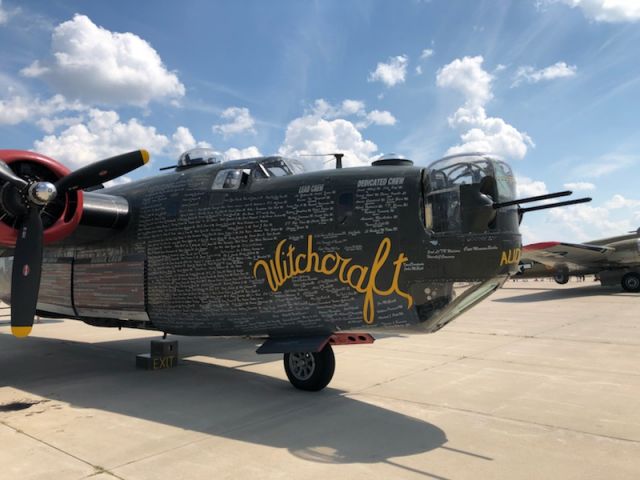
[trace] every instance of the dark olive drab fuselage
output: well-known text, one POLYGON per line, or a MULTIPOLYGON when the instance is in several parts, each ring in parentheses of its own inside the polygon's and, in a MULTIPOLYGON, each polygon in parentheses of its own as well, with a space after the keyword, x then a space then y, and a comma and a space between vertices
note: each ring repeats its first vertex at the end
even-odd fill
MULTIPOLYGON (((283 336, 381 328, 407 328, 427 332, 436 330, 495 290, 517 268, 521 248, 516 208, 499 210, 490 228, 478 233, 461 230, 434 232, 425 224, 425 199, 429 191, 428 168, 407 166, 383 166, 339 169, 260 179, 251 174, 259 158, 191 168, 99 191, 128 202, 128 221, 120 229, 82 225, 65 241, 45 247, 42 283, 38 306, 40 314, 77 318, 95 325, 145 328, 186 335, 230 335, 263 334, 283 336), (244 171, 243 182, 237 189, 212 189, 217 173, 232 168, 244 171)), ((8 280, 3 273, 1 291, 8 296, 8 280)), ((9 258, 3 258, 3 272, 10 272, 9 258)), ((93 193, 84 194, 90 203, 93 193)))

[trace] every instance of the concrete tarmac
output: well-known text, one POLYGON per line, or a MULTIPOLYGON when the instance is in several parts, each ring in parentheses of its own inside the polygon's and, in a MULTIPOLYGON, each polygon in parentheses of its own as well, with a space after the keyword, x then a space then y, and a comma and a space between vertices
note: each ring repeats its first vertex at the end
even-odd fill
POLYGON ((150 339, 160 338, 152 332, 95 328, 76 321, 42 320, 27 340, 10 337, 6 314, 0 322, 0 479, 86 479, 104 480, 292 478, 379 479, 640 479, 640 296, 590 283, 513 282, 436 334, 426 335, 378 335, 375 345, 336 347, 336 372, 330 387, 319 393, 298 392, 287 382, 280 355, 258 356, 253 353, 259 342, 249 339, 194 338, 178 337, 181 361, 177 368, 158 371, 136 370, 135 354, 148 351, 150 339))

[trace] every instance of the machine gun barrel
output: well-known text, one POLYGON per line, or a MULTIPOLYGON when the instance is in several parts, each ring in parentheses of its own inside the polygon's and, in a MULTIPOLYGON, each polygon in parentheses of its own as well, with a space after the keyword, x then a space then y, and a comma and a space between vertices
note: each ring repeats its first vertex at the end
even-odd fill
POLYGON ((530 197, 499 203, 494 203, 492 208, 496 209, 519 204, 524 203, 528 203, 543 200, 560 197, 571 195, 574 192, 570 191, 562 191, 548 194, 530 197))
POLYGON ((590 202, 593 198, 587 197, 583 198, 550 204, 545 204, 527 208, 521 208, 517 211, 521 214, 533 211, 571 205, 590 202))

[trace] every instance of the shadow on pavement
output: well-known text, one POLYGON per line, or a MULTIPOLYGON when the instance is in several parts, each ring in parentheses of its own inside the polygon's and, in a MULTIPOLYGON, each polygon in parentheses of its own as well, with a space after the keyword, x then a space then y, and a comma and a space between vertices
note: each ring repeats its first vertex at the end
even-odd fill
POLYGON ((578 286, 577 287, 553 288, 547 289, 538 286, 534 287, 516 288, 502 287, 512 291, 518 290, 523 292, 522 296, 514 294, 507 298, 491 299, 496 302, 513 303, 533 302, 554 300, 571 299, 596 296, 607 297, 612 295, 621 296, 638 296, 638 294, 624 292, 618 287, 604 287, 600 285, 578 286), (530 293, 531 290, 535 290, 535 293, 530 293))
MULTIPOLYGON (((53 400, 40 405, 55 407, 56 401, 69 403, 74 409, 91 408, 226 438, 287 449, 294 455, 316 462, 351 463, 391 462, 392 458, 418 454, 441 447, 447 440, 445 433, 435 425, 346 396, 344 391, 329 388, 317 393, 296 391, 285 379, 245 371, 192 361, 181 361, 177 368, 159 371, 135 370, 134 356, 128 352, 141 341, 148 349, 148 339, 133 341, 127 340, 89 344, 33 337, 22 341, 3 334, 0 338, 0 384, 21 390, 53 400)), ((236 357, 243 359, 255 348, 251 341, 235 341, 236 357)), ((96 443, 95 448, 109 448, 113 437, 96 436, 91 441, 96 443)), ((181 338, 180 345, 181 353, 196 349, 199 339, 191 346, 189 338, 181 338)), ((50 412, 49 422, 56 421, 55 413, 50 412)), ((25 398, 11 398, 8 402, 25 401, 25 398)), ((23 412, 11 412, 3 415, 23 415, 23 412)), ((75 416, 73 412, 65 417, 67 422, 75 416)), ((225 355, 233 356, 230 348, 225 355)))

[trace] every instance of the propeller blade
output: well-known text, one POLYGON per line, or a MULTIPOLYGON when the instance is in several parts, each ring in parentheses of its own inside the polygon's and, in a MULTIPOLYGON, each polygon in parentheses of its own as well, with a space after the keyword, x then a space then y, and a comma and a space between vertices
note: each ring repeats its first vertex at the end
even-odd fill
POLYGON ((11 169, 4 161, 0 160, 0 179, 11 183, 16 186, 21 190, 27 187, 28 182, 17 176, 11 169))
POLYGON ((131 171, 145 164, 149 161, 149 153, 145 150, 137 150, 131 152, 108 158, 91 164, 74 171, 68 175, 58 180, 55 185, 57 191, 61 193, 82 189, 98 185, 114 179, 131 171))
POLYGON ((11 329, 14 336, 19 337, 26 337, 31 331, 37 303, 40 283, 42 263, 43 235, 43 227, 39 210, 33 206, 26 215, 21 218, 14 255, 12 273, 11 296, 11 329))

